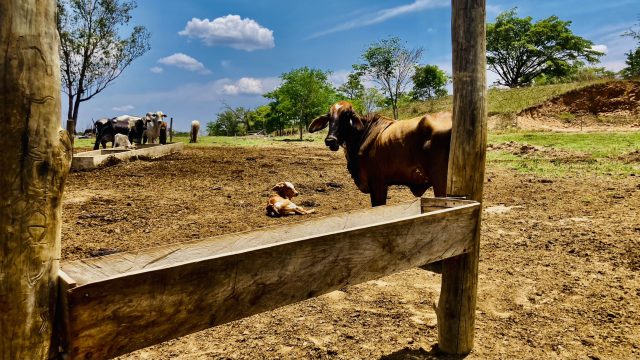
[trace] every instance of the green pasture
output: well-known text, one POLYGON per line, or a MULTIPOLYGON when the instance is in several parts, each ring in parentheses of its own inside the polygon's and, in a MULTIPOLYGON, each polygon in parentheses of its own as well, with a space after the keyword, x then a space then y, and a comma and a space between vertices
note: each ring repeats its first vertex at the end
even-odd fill
POLYGON ((572 176, 590 174, 619 175, 640 174, 640 162, 639 157, 640 153, 640 132, 600 132, 578 133, 544 132, 530 132, 511 132, 491 133, 488 140, 490 144, 502 144, 514 142, 518 145, 532 145, 538 147, 542 150, 526 154, 515 154, 511 151, 499 150, 492 150, 487 153, 488 165, 506 167, 520 172, 551 176, 572 176))

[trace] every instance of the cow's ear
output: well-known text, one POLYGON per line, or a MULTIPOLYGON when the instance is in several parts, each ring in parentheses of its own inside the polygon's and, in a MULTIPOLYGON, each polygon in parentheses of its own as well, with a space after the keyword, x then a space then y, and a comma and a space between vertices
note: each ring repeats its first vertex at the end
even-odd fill
POLYGON ((358 130, 362 130, 364 127, 364 125, 362 121, 355 113, 351 113, 350 120, 350 122, 351 126, 358 130))
POLYGON ((330 119, 329 113, 324 115, 320 116, 312 121, 309 127, 308 131, 311 133, 319 131, 327 127, 330 119))

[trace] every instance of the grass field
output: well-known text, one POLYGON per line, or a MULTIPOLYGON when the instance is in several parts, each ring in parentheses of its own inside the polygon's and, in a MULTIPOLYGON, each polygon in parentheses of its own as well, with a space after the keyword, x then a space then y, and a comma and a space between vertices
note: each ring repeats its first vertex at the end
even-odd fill
POLYGON ((589 173, 594 174, 612 174, 619 175, 640 174, 640 167, 637 154, 634 159, 628 156, 633 156, 634 152, 640 152, 640 132, 602 133, 567 133, 545 132, 505 132, 489 134, 489 144, 497 145, 512 142, 518 143, 515 147, 523 145, 531 145, 542 149, 526 154, 519 154, 503 150, 489 151, 487 156, 489 163, 510 168, 522 172, 528 173, 545 174, 549 176, 570 176, 589 173))

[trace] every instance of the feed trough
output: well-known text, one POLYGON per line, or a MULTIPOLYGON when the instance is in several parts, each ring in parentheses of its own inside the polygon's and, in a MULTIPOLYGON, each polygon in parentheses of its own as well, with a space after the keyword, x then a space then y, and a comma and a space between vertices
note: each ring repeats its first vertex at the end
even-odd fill
POLYGON ((161 157, 169 154, 182 151, 184 147, 184 143, 170 143, 165 145, 157 144, 136 145, 136 149, 116 148, 112 148, 102 149, 78 153, 73 156, 71 170, 91 170, 102 166, 114 158, 120 160, 126 160, 137 159, 138 157, 151 158, 161 157))
POLYGON ((167 340, 324 294, 348 285, 356 284, 465 253, 473 249, 473 235, 478 225, 479 203, 465 200, 424 198, 399 204, 337 214, 303 222, 147 249, 62 263, 60 279, 65 343, 70 358, 108 358, 167 340))

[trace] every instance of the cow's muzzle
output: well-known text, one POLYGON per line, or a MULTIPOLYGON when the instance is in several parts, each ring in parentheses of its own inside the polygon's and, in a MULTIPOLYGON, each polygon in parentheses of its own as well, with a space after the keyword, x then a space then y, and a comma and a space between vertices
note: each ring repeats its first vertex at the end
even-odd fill
POLYGON ((336 137, 330 135, 325 138, 325 145, 329 147, 331 151, 336 151, 339 149, 339 145, 338 140, 336 137))

